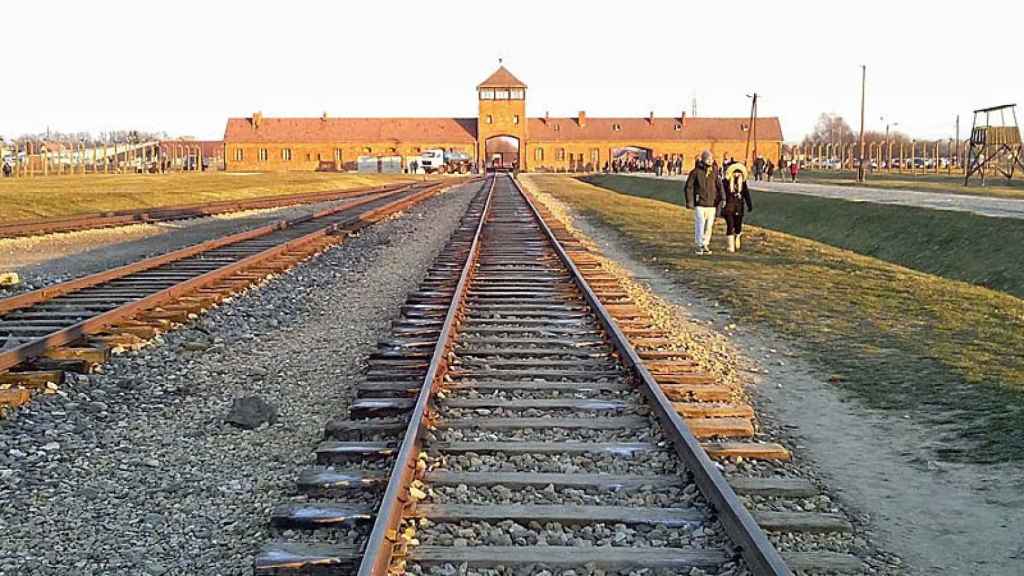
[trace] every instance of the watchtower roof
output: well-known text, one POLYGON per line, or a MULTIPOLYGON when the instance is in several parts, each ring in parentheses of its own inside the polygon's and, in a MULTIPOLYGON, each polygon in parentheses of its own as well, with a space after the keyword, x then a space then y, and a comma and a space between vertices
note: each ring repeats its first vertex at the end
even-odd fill
POLYGON ((527 85, 517 78, 503 66, 501 66, 476 88, 527 88, 527 85))
POLYGON ((1005 104, 1003 105, 993 106, 991 107, 980 109, 973 111, 976 113, 981 113, 997 111, 1013 108, 1017 105, 1013 104, 1005 104))

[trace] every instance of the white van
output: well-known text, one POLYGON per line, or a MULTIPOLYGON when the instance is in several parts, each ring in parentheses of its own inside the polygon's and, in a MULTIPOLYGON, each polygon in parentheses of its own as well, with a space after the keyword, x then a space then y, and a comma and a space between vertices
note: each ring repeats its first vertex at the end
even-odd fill
POLYGON ((428 174, 431 173, 443 171, 446 165, 445 154, 444 150, 440 149, 430 149, 422 152, 419 158, 419 167, 428 174))

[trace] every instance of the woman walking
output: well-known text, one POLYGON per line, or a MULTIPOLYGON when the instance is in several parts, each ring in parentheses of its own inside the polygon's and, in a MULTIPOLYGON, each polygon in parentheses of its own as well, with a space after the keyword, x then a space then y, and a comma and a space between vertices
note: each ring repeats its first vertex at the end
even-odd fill
POLYGON ((737 252, 741 247, 742 225, 745 211, 752 211, 752 203, 747 180, 747 168, 741 163, 734 163, 726 171, 724 189, 725 202, 723 213, 727 229, 727 248, 729 252, 737 252))

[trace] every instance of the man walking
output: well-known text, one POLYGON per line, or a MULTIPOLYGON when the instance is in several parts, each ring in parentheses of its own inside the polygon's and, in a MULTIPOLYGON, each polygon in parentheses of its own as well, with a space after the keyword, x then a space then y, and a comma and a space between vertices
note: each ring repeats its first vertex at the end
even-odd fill
POLYGON ((685 187, 685 204, 688 209, 695 209, 695 239, 696 255, 702 255, 711 254, 710 245, 717 210, 724 197, 722 182, 717 172, 712 165, 713 157, 710 151, 705 150, 701 155, 695 168, 690 172, 685 187))

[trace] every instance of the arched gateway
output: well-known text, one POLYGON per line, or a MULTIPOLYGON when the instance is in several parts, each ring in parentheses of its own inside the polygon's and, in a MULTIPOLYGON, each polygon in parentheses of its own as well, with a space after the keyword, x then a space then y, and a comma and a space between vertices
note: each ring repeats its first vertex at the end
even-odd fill
POLYGON ((485 149, 484 160, 488 169, 512 169, 520 165, 520 141, 517 137, 509 135, 499 135, 486 139, 484 145, 485 149))

